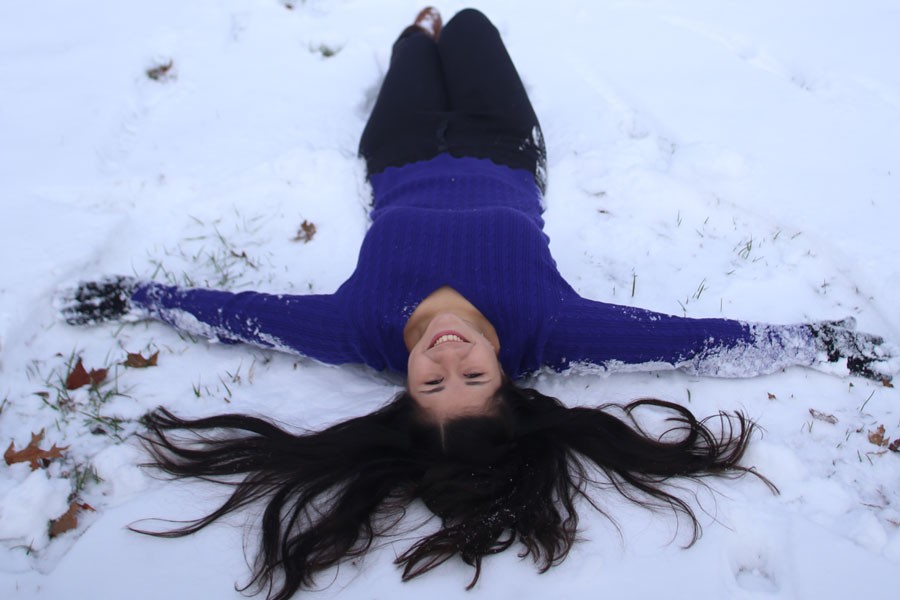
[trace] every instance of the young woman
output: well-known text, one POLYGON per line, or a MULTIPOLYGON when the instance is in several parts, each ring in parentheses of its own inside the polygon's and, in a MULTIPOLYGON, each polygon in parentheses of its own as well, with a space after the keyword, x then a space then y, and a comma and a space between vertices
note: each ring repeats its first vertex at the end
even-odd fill
POLYGON ((714 416, 714 429, 681 406, 657 400, 638 400, 624 407, 574 408, 512 381, 539 369, 682 369, 702 375, 752 376, 796 365, 812 367, 842 361, 853 375, 885 379, 898 365, 881 338, 854 331, 853 320, 793 325, 768 325, 721 319, 687 319, 583 299, 559 276, 542 229, 545 150, 538 120, 496 29, 478 10, 463 10, 442 28, 439 12, 427 7, 394 43, 391 64, 359 145, 373 189, 372 219, 353 275, 333 294, 293 296, 178 288, 121 276, 83 284, 67 298, 63 313, 72 325, 115 319, 157 319, 190 333, 230 343, 241 342, 296 353, 330 364, 360 363, 406 375, 407 389, 379 411, 311 433, 293 434, 250 415, 227 415, 185 422, 162 408, 147 417, 147 441, 157 466, 178 477, 200 477, 233 485, 233 493, 218 510, 186 527, 159 535, 187 535, 252 502, 264 501, 260 547, 249 586, 281 599, 313 584, 315 574, 363 552, 397 525, 409 503, 418 498, 441 520, 441 529, 418 540, 397 559, 407 580, 457 556, 474 567, 474 586, 484 556, 520 543, 543 571, 564 559, 577 535, 576 499, 586 496, 592 470, 600 469, 617 490, 636 503, 666 505, 687 515, 700 533, 690 505, 664 487, 669 476, 741 475, 748 469, 738 464, 754 426, 741 414, 714 416), (645 404, 669 411, 672 429, 660 438, 646 433, 632 417, 645 404), (172 430, 190 432, 180 439, 172 430))

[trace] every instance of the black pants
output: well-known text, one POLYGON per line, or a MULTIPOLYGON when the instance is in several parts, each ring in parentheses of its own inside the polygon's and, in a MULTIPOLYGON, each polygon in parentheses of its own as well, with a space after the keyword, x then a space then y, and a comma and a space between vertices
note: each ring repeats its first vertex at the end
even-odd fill
POLYGON ((408 27, 394 44, 389 68, 360 141, 359 154, 366 159, 369 174, 376 174, 388 167, 429 159, 444 151, 456 157, 467 156, 490 159, 497 163, 532 172, 542 191, 544 186, 546 152, 538 121, 523 85, 496 28, 481 12, 467 8, 456 15, 443 27, 438 43, 416 27, 408 27))

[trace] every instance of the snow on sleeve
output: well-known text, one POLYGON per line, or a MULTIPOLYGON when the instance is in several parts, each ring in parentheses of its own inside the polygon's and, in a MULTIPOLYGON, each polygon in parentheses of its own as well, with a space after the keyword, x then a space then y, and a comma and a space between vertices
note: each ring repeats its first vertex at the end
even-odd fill
POLYGON ((283 352, 302 355, 329 364, 366 363, 360 349, 358 332, 348 320, 345 308, 335 294, 284 295, 249 292, 234 293, 225 291, 205 289, 186 289, 149 282, 140 282, 131 299, 135 309, 144 313, 146 317, 160 320, 183 332, 222 343, 246 343, 283 352))
POLYGON ((811 366, 816 360, 816 347, 808 325, 769 325, 726 319, 678 317, 638 308, 605 303, 579 298, 569 301, 560 314, 546 348, 545 362, 558 370, 569 369, 598 372, 645 371, 681 369, 697 375, 723 377, 750 377, 774 372, 790 366, 811 366))
POLYGON ((695 358, 676 364, 677 367, 699 375, 722 377, 749 377, 772 373, 791 366, 810 366, 815 362, 817 353, 808 328, 804 325, 782 325, 748 324, 750 337, 748 341, 740 340, 733 344, 724 344, 718 345, 711 339, 707 350, 700 352, 695 358))

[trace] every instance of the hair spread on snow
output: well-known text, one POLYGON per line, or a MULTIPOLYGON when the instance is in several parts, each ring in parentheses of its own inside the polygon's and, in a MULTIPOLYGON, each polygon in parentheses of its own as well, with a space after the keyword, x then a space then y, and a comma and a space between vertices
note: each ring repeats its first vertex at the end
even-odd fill
POLYGON ((144 418, 148 431, 143 437, 152 456, 152 465, 177 478, 199 478, 228 485, 234 491, 216 511, 169 531, 133 530, 162 537, 186 536, 251 503, 264 503, 259 542, 251 579, 241 590, 266 594, 270 600, 286 600, 300 589, 314 588, 316 574, 366 552, 378 540, 395 531, 410 502, 419 498, 440 521, 440 530, 420 538, 396 559, 405 581, 418 576, 457 556, 475 569, 467 590, 479 580, 483 557, 505 550, 518 542, 543 572, 564 560, 575 541, 578 527, 577 500, 581 498, 603 513, 599 500, 589 493, 600 475, 628 500, 649 508, 667 507, 688 518, 693 527, 690 545, 700 536, 701 527, 689 503, 665 488, 671 477, 740 476, 753 471, 739 464, 755 425, 741 413, 720 414, 701 420, 681 405, 654 399, 640 399, 623 406, 567 407, 554 398, 506 381, 498 391, 498 407, 490 416, 461 418, 439 425, 424 420, 411 397, 405 392, 376 412, 333 425, 319 432, 293 434, 261 418, 231 414, 186 421, 161 408, 144 418), (643 406, 666 410, 668 430, 661 435, 650 435, 634 417, 643 406))

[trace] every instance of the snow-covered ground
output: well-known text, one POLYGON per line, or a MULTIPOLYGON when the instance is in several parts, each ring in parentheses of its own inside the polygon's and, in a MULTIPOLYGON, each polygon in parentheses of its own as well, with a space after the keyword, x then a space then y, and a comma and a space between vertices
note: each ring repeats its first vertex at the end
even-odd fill
MULTIPOLYGON (((116 273, 218 287, 301 293, 333 291, 351 271, 366 225, 368 190, 355 146, 397 33, 422 6, 409 1, 287 0, 20 2, 0 3, 0 445, 22 449, 43 429, 41 448, 64 447, 62 457, 38 467, 0 462, 0 598, 233 598, 247 571, 242 549, 252 511, 184 540, 159 540, 130 533, 124 526, 149 517, 189 518, 213 506, 222 490, 157 480, 137 466, 144 457, 132 437, 139 415, 160 404, 188 416, 233 411, 262 413, 296 426, 317 426, 375 409, 396 391, 397 381, 359 368, 339 369, 257 350, 193 342, 158 324, 72 328, 59 321, 52 306, 56 289, 81 279, 116 273), (65 390, 64 379, 79 357, 87 369, 109 368, 106 381, 95 389, 65 390), (75 501, 79 525, 50 539, 47 529, 75 501), (158 353, 158 366, 141 369, 122 366, 128 353, 158 353), (304 220, 316 227, 311 241, 295 240, 304 220)), ((584 296, 679 314, 787 323, 855 316, 860 327, 900 343, 900 85, 900 8, 894 0, 844 2, 713 0, 593 2, 478 1, 502 32, 541 117, 549 152, 547 230, 561 271, 584 296)), ((672 373, 601 376, 541 374, 532 383, 574 405, 653 396, 685 403, 699 415, 742 408, 765 428, 746 458, 782 489, 777 497, 755 478, 712 482, 713 493, 697 489, 705 536, 685 550, 686 525, 601 494, 622 532, 584 506, 581 542, 562 565, 541 576, 511 551, 489 559, 477 588, 464 592, 470 571, 457 562, 404 585, 391 561, 410 538, 390 540, 358 563, 324 578, 319 598, 485 598, 580 597, 806 598, 891 597, 900 587, 900 455, 869 439, 883 425, 885 441, 900 438, 900 391, 867 380, 793 368, 785 373, 748 380, 709 380, 672 373)), ((447 19, 464 4, 450 0, 440 7, 447 19)))

